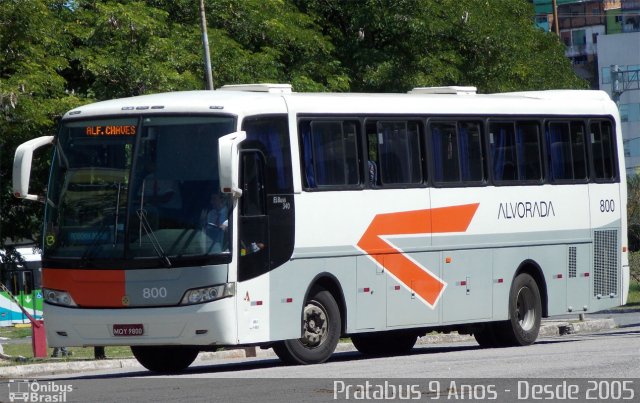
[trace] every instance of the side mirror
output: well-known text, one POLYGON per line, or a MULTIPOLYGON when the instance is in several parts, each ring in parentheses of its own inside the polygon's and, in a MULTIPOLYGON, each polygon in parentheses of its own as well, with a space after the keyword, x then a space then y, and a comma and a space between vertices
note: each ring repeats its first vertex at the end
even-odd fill
POLYGON ((239 187, 239 144, 246 139, 246 132, 240 131, 219 138, 218 165, 219 169, 220 187, 222 193, 231 193, 233 197, 239 198, 242 194, 242 191, 239 187))
POLYGON ((43 146, 48 145, 53 143, 54 136, 44 136, 30 140, 20 145, 16 150, 14 158, 13 171, 13 193, 15 197, 36 201, 39 200, 37 195, 28 194, 33 154, 35 150, 43 146))

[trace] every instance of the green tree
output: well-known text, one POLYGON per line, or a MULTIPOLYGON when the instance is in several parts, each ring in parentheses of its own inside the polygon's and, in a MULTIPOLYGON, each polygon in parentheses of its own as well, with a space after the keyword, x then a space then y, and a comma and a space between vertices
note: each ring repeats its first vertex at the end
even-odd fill
POLYGON ((629 256, 630 272, 631 278, 637 282, 640 282, 640 175, 635 175, 627 178, 627 212, 628 234, 629 256))
POLYGON ((564 48, 555 35, 536 29, 533 23, 534 10, 530 3, 520 0, 496 0, 488 1, 466 0, 370 0, 329 2, 321 0, 294 0, 301 10, 314 16, 325 34, 333 38, 340 59, 349 71, 351 90, 403 92, 417 86, 468 85, 477 86, 481 92, 491 92, 559 88, 586 88, 587 83, 577 78, 564 54, 564 48))
MULTIPOLYGON (((201 36, 197 1, 188 0, 108 1, 76 1, 64 14, 67 30, 71 33, 73 46, 67 78, 79 92, 97 99, 106 99, 154 92, 204 88, 201 36)), ((291 82, 297 90, 346 90, 348 81, 331 52, 333 47, 330 41, 322 36, 310 18, 301 13, 288 2, 273 0, 207 1, 210 46, 215 85, 252 82, 291 82)))
MULTIPOLYGON (((349 79, 334 52, 334 47, 330 39, 322 35, 320 28, 314 23, 313 19, 299 11, 290 1, 276 0, 207 0, 205 4, 209 28, 208 32, 215 85, 254 82, 284 82, 291 83, 297 91, 348 91, 349 79)), ((189 0, 156 0, 149 3, 168 12, 173 22, 193 27, 196 48, 193 52, 200 57, 201 52, 197 2, 189 0)))
POLYGON ((194 35, 191 29, 172 23, 166 11, 149 6, 143 1, 78 1, 72 7, 64 9, 60 15, 69 34, 72 49, 69 55, 69 67, 63 74, 74 90, 90 98, 101 100, 164 91, 199 89, 201 85, 201 78, 198 74, 198 54, 194 52, 197 44, 187 40, 194 35))
POLYGON ((628 240, 630 251, 640 251, 640 174, 627 178, 627 211, 628 233, 628 240))
MULTIPOLYGON (((204 88, 201 38, 197 2, 190 0, 7 0, 0 2, 0 116, 1 164, 0 201, 2 209, 1 248, 6 238, 39 241, 42 205, 20 201, 11 196, 12 159, 16 146, 31 138, 55 133, 57 119, 66 111, 82 104, 99 100, 166 91, 200 89, 204 88)), ((297 90, 343 91, 348 89, 348 79, 333 51, 330 39, 322 35, 318 26, 288 1, 278 0, 207 1, 207 6, 215 85, 252 82, 291 82, 297 90)), ((42 194, 46 185, 47 155, 35 162, 31 191, 42 194)))
MULTIPOLYGON (((586 85, 574 75, 557 38, 533 27, 533 8, 523 0, 357 0, 205 0, 215 86, 251 82, 289 82, 298 91, 376 91, 402 92, 416 86, 449 85, 476 85, 483 92, 555 88, 582 88, 586 85)), ((204 89, 201 37, 197 2, 191 0, 5 0, 0 3, 0 157, 2 223, 1 244, 6 238, 39 240, 42 206, 36 203, 25 203, 11 197, 11 171, 13 154, 17 145, 31 138, 55 133, 56 121, 65 111, 82 104, 99 100, 165 91, 204 89)), ((33 192, 43 193, 46 183, 46 157, 35 166, 32 183, 33 192)))
MULTIPOLYGON (((0 145, 1 149, 0 170, 1 177, 0 190, 0 199, 2 223, 0 239, 0 248, 4 247, 7 238, 12 240, 27 239, 37 242, 43 207, 37 203, 24 203, 12 197, 11 176, 13 154, 17 145, 33 137, 53 134, 56 120, 64 111, 77 106, 82 100, 66 91, 65 79, 60 74, 68 65, 65 55, 68 44, 61 23, 56 17, 56 11, 61 2, 47 2, 32 0, 0 2, 0 88, 0 145)), ((46 163, 36 166, 32 188, 42 193, 46 176, 46 163)))

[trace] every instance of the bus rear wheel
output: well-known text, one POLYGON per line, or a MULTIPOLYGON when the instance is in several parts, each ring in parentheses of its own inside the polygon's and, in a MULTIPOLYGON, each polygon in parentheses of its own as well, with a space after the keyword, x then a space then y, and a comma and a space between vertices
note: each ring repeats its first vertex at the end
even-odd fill
POLYGON ((340 311, 334 298, 328 290, 318 289, 311 292, 303 308, 302 329, 302 337, 298 339, 287 340, 275 343, 272 348, 278 357, 287 364, 300 365, 321 363, 327 360, 333 353, 338 343, 341 332, 341 322, 340 311))
POLYGON ((354 335, 350 337, 356 349, 362 354, 376 356, 401 354, 409 352, 414 346, 417 340, 417 334, 409 332, 384 332, 380 333, 369 333, 354 335))
POLYGON ((131 349, 134 356, 140 364, 149 370, 154 372, 165 373, 173 373, 182 371, 191 365, 198 355, 199 350, 190 347, 178 346, 132 346, 131 349))
POLYGON ((499 339, 502 346, 526 346, 534 343, 537 338, 540 328, 542 312, 542 306, 540 292, 537 284, 533 277, 526 273, 521 273, 514 280, 510 289, 509 302, 509 320, 500 324, 499 329, 496 329, 496 335, 499 339))

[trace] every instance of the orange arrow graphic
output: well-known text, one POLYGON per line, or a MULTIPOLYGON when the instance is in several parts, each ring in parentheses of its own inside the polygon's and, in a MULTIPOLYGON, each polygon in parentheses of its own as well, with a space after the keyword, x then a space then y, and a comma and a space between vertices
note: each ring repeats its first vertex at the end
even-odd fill
POLYGON ((383 267, 389 271, 399 280, 425 300, 431 307, 435 306, 446 285, 445 282, 422 267, 408 257, 400 250, 396 248, 381 237, 391 235, 407 235, 456 232, 465 232, 479 207, 479 203, 464 205, 411 211, 381 214, 376 215, 358 243, 358 247, 367 253, 383 267))

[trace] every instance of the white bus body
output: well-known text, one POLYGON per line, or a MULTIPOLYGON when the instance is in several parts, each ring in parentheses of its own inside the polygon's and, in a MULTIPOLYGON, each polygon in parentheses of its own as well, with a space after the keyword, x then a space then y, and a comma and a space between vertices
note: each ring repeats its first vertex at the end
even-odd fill
MULTIPOLYGON (((131 345, 137 358, 148 368, 162 372, 187 367, 200 350, 236 345, 272 346, 286 362, 311 363, 327 360, 341 335, 350 335, 359 351, 376 354, 410 350, 417 336, 431 330, 455 330, 474 334, 481 345, 526 345, 536 340, 541 316, 596 311, 626 303, 629 279, 626 216, 626 183, 619 115, 616 106, 602 91, 553 91, 479 95, 469 88, 420 89, 410 94, 307 94, 291 92, 288 86, 259 85, 207 91, 160 94, 108 101, 80 107, 65 114, 56 142, 44 232, 43 277, 48 342, 52 346, 131 345), (202 224, 198 220, 211 192, 223 194, 228 221, 202 224), (172 191, 157 192, 162 182, 174 181, 172 191)), ((24 163, 13 168, 17 194, 28 196, 24 163)), ((29 161, 33 147, 24 147, 15 161, 29 161)))

